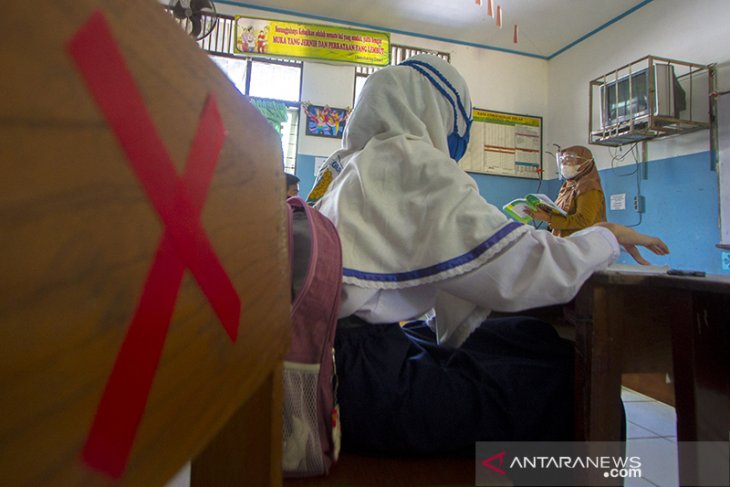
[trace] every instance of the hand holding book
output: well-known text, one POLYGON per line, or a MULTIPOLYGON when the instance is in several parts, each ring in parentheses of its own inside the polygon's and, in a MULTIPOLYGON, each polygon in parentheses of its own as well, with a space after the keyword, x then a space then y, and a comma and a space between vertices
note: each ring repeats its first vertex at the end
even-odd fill
POLYGON ((538 205, 536 209, 526 208, 524 212, 534 220, 539 221, 543 221, 549 223, 551 220, 551 216, 557 213, 551 212, 550 208, 542 205, 538 205))
POLYGON ((510 216, 519 221, 527 224, 533 219, 545 221, 549 221, 550 215, 557 215, 566 216, 566 212, 556 205, 550 198, 543 194, 535 193, 537 194, 529 194, 522 198, 514 200, 503 206, 503 210, 510 216))

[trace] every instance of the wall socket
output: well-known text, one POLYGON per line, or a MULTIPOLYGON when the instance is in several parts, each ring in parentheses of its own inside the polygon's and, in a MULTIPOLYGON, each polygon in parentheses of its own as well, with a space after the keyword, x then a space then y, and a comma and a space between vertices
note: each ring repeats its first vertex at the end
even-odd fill
POLYGON ((726 271, 730 271, 730 252, 723 252, 721 253, 722 263, 722 270, 726 271))
POLYGON ((635 211, 639 213, 644 213, 645 209, 645 197, 641 195, 638 195, 634 197, 633 206, 635 211))

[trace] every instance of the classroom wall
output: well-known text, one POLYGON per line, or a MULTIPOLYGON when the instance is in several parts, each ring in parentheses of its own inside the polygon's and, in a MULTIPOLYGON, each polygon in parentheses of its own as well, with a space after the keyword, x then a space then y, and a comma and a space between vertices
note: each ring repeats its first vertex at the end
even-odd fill
MULTIPOLYGON (((452 63, 464 76, 470 86, 474 107, 540 116, 544 123, 543 150, 551 150, 553 142, 563 146, 588 143, 588 81, 648 54, 701 64, 718 63, 718 90, 730 89, 730 31, 725 24, 730 15, 730 3, 726 0, 654 0, 549 60, 398 34, 391 35, 391 43, 450 52, 452 63)), ((672 253, 666 258, 651 257, 652 263, 722 274, 720 250, 714 247, 719 240, 716 173, 710 169, 709 132, 705 131, 649 142, 636 158, 641 163, 640 178, 623 176, 622 167, 630 173, 636 155, 599 146, 590 146, 596 156, 607 196, 625 194, 626 210, 608 210, 608 220, 635 226, 638 231, 659 235, 670 245, 672 253), (646 211, 642 215, 633 211, 633 199, 638 193, 645 197, 646 211)), ((353 106, 354 67, 305 61, 302 82, 302 101, 339 107, 353 106)), ((473 174, 483 197, 498 206, 529 192, 539 191, 555 197, 560 186, 553 158, 544 153, 545 181, 473 174)), ((339 141, 303 135, 303 124, 300 128, 297 167, 301 191, 305 195, 313 185, 315 158, 327 156, 339 147, 339 141)), ((278 12, 244 9, 230 5, 221 5, 225 13, 324 24, 278 12)), ((623 256, 622 261, 629 262, 630 258, 623 256)))
MULTIPOLYGON (((709 169, 709 151, 652 161, 646 169, 648 173, 646 179, 641 181, 641 191, 646 201, 645 213, 637 213, 631 210, 607 210, 607 220, 633 227, 642 232, 660 236, 670 247, 671 253, 664 257, 647 257, 653 264, 669 266, 673 268, 705 270, 705 272, 720 273, 720 250, 713 248, 719 237, 717 229, 718 194, 716 175, 709 169)), ((642 168, 635 165, 629 165, 601 171, 602 183, 608 199, 611 194, 626 194, 627 206, 631 204, 628 199, 635 192, 637 177, 642 178, 642 168)), ((622 262, 629 263, 633 260, 627 255, 622 255, 622 262)))
MULTIPOLYGON (((548 105, 548 61, 541 59, 401 34, 391 34, 391 43, 451 53, 451 62, 465 78, 471 90, 472 101, 475 107, 508 112, 544 116, 548 105)), ((305 61, 302 78, 301 100, 316 104, 343 108, 354 105, 354 80, 355 68, 351 66, 305 61)), ((314 184, 315 157, 326 157, 339 148, 340 140, 304 135, 304 124, 300 123, 296 174, 300 179, 300 193, 306 195, 314 184)), ((534 191, 538 184, 536 180, 479 175, 473 175, 487 199, 503 204, 524 193, 534 191)), ((324 24, 329 22, 297 17, 278 10, 271 11, 237 7, 235 3, 218 1, 218 10, 226 14, 296 21, 307 23, 324 24)))
MULTIPOLYGON (((473 105, 479 108, 543 116, 547 107, 547 62, 543 60, 415 37, 392 34, 391 43, 451 53, 451 62, 465 78, 470 87, 473 105)), ((354 88, 354 67, 329 65, 324 63, 305 62, 302 83, 302 100, 321 105, 326 104, 338 107, 353 106, 354 88)), ((339 140, 304 135, 304 125, 300 124, 300 138, 296 172, 300 179, 300 192, 305 195, 314 185, 315 157, 326 157, 339 148, 339 140)), ((535 180, 489 176, 474 174, 474 178, 486 197, 491 201, 503 204, 524 193, 534 191, 538 184, 535 180), (490 189, 496 189, 498 194, 493 194, 490 189)))
MULTIPOLYGON (((718 63, 718 91, 730 90, 730 29, 726 26, 730 15, 730 3, 726 0, 702 0, 691 2, 680 0, 655 0, 552 59, 548 61, 549 91, 544 143, 546 147, 555 142, 563 146, 588 143, 588 88, 590 80, 647 55, 652 55, 701 64, 718 63)), ((599 165, 606 196, 625 194, 627 209, 608 211, 609 220, 631 225, 640 232, 658 235, 669 244, 672 253, 665 258, 651 257, 652 263, 716 273, 728 273, 721 265, 721 251, 714 246, 719 243, 717 173, 711 170, 709 130, 648 142, 644 151, 638 150, 639 175, 621 176, 632 171, 636 164, 632 153, 621 160, 611 160, 625 154, 599 146, 590 146, 599 165), (645 198, 645 213, 640 214, 633 211, 633 199, 639 191, 645 198)), ((622 261, 629 263, 631 258, 623 254, 622 261)))
MULTIPOLYGON (((474 107, 542 116, 547 107, 547 62, 543 60, 466 46, 397 34, 392 34, 391 43, 451 53, 451 63, 462 73, 470 87, 474 107)), ((302 100, 317 104, 326 104, 339 107, 353 106, 354 90, 354 67, 334 66, 323 63, 305 62, 302 84, 302 100)), ((297 162, 297 175, 301 178, 300 189, 303 195, 312 187, 314 180, 315 157, 327 157, 339 147, 339 141, 304 135, 304 126, 300 125, 300 141, 297 162)), ((513 179, 509 187, 514 187, 517 195, 536 188, 534 180, 513 179)), ((486 188, 494 186, 490 182, 491 176, 475 175, 478 184, 486 188)), ((507 199, 500 197, 505 203, 516 196, 507 199)))

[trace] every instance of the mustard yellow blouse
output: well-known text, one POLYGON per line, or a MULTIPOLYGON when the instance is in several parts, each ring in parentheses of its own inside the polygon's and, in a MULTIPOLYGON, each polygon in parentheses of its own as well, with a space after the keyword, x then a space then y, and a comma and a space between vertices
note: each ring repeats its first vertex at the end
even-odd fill
POLYGON ((605 204, 604 193, 599 190, 590 190, 579 195, 574 199, 571 207, 566 216, 552 215, 550 221, 550 228, 554 235, 564 237, 595 224, 595 223, 605 221, 605 204))

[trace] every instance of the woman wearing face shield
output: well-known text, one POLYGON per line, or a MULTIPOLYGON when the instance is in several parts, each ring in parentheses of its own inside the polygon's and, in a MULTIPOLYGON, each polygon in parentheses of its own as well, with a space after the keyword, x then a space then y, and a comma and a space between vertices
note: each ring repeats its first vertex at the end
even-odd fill
POLYGON ((529 212, 533 219, 547 222, 553 234, 560 237, 565 237, 597 223, 606 221, 606 215, 605 200, 600 178, 593 156, 590 150, 582 146, 573 146, 558 152, 556 156, 559 171, 564 181, 555 203, 566 212, 567 216, 556 215, 542 210, 533 211, 529 212))
POLYGON ((511 312, 570 301, 593 271, 604 269, 618 257, 620 244, 637 252, 636 244, 662 255, 668 251, 662 241, 620 226, 592 227, 564 239, 510 220, 480 195, 475 181, 457 165, 468 144, 472 105, 466 82, 452 65, 435 56, 419 55, 370 75, 348 120, 341 147, 322 167, 308 200, 336 225, 341 240, 343 261, 343 285, 335 343, 343 450, 399 454, 474 453, 474 441, 568 440, 573 438, 572 402, 564 399, 573 395, 574 346, 560 338, 549 324, 530 318, 486 319, 492 311, 511 312), (433 318, 400 327, 399 322, 416 319, 426 314, 433 318))

